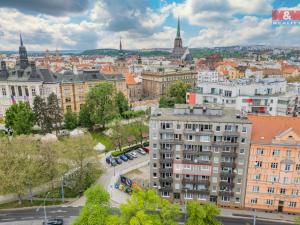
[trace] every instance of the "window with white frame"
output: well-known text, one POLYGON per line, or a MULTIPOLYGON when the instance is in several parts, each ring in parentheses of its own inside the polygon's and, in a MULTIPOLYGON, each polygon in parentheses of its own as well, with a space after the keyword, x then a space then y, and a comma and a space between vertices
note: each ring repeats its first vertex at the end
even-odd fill
POLYGON ((288 184, 289 182, 289 178, 288 177, 284 177, 283 180, 283 184, 288 184))
POLYGON ((268 187, 267 192, 267 193, 272 194, 274 193, 274 188, 273 187, 268 187))
POLYGON ((253 180, 260 180, 261 176, 261 174, 254 174, 253 176, 253 180))
POLYGON ((170 195, 168 191, 163 191, 162 193, 162 197, 170 197, 170 195))
POLYGON ((276 163, 272 162, 271 165, 272 170, 273 169, 277 169, 278 167, 278 163, 276 163))
POLYGON ((245 154, 245 149, 241 148, 243 149, 240 149, 240 154, 245 154))
POLYGON ((255 166, 257 168, 261 168, 262 166, 262 161, 255 161, 254 167, 255 166))
POLYGON ((250 200, 251 204, 257 204, 257 198, 253 198, 250 200))
POLYGON ((153 159, 157 159, 156 153, 153 153, 153 159))
POLYGON ((210 142, 210 136, 202 136, 204 135, 200 136, 200 142, 210 142))
POLYGON ((242 127, 242 132, 245 133, 247 132, 247 127, 242 127))
POLYGON ((300 177, 295 177, 294 180, 295 185, 296 184, 300 184, 300 177))
POLYGON ((253 186, 252 191, 252 192, 257 193, 259 192, 259 186, 253 186))
POLYGON ((229 202, 230 201, 230 197, 228 196, 222 196, 221 199, 223 202, 229 202))
POLYGON ((297 203, 295 202, 289 202, 288 206, 291 208, 296 208, 297 207, 297 203))
POLYGON ((273 156, 279 156, 280 154, 280 150, 276 149, 274 149, 272 153, 273 156))
POLYGON ((198 200, 206 200, 207 199, 207 195, 202 194, 198 194, 198 200))
POLYGON ((264 149, 258 148, 256 151, 256 155, 264 155, 264 149))
POLYGON ((272 175, 268 177, 268 181, 273 183, 274 182, 278 182, 278 176, 277 176, 272 175))
POLYGON ((298 189, 292 189, 291 194, 293 196, 298 196, 298 189))
POLYGON ((240 197, 236 197, 235 200, 236 203, 240 203, 240 197))
POLYGON ((288 150, 286 152, 286 157, 291 157, 291 152, 292 151, 288 150))
POLYGON ((269 206, 273 205, 273 200, 271 199, 267 199, 266 201, 266 205, 270 205, 269 206))
POLYGON ((285 167, 285 171, 291 171, 291 165, 290 164, 286 164, 285 167))
POLYGON ((184 198, 187 199, 192 199, 193 198, 193 194, 188 192, 185 192, 184 194, 184 198))
POLYGON ((300 171, 300 164, 296 164, 296 168, 295 166, 296 170, 296 171, 300 171))

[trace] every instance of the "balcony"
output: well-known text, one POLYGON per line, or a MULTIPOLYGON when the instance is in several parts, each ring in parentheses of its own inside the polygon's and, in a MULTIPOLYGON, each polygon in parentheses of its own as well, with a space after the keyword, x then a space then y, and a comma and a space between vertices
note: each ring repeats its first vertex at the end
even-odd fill
POLYGON ((173 128, 169 128, 167 129, 159 129, 159 132, 162 133, 174 133, 174 129, 173 128))
POLYGON ((159 139, 159 143, 162 144, 170 144, 174 143, 175 139, 159 139))
POLYGON ((161 163, 173 163, 173 159, 171 158, 160 158, 159 161, 161 163))
POLYGON ((184 164, 195 164, 200 165, 198 164, 205 165, 211 165, 211 161, 203 161, 197 160, 197 161, 185 159, 183 159, 182 162, 184 164))
POLYGON ((234 192, 232 191, 221 191, 221 189, 218 193, 219 196, 230 196, 230 197, 234 196, 234 192))
MULTIPOLYGON (((188 192, 199 194, 209 195, 210 193, 211 192, 207 189, 190 189, 192 190, 188 190, 188 192)), ((185 192, 185 190, 182 191, 185 192)))
POLYGON ((159 171, 161 173, 173 173, 173 169, 171 168, 160 168, 159 171))
POLYGON ((161 182, 173 182, 173 178, 171 177, 160 177, 159 180, 161 182))
POLYGON ((173 188, 170 186, 164 186, 166 187, 162 187, 158 190, 171 192, 173 191, 173 188))
POLYGON ((219 185, 222 186, 226 187, 230 187, 233 188, 234 187, 234 183, 229 183, 226 181, 220 181, 219 185))
POLYGON ((236 167, 236 163, 234 162, 221 162, 221 167, 226 167, 235 168, 236 167))
POLYGON ((182 181, 183 184, 203 184, 208 186, 210 185, 210 181, 209 180, 197 179, 194 178, 194 179, 183 178, 182 181))
POLYGON ((222 142, 222 145, 225 146, 237 146, 240 144, 237 142, 222 142))
POLYGON ((232 157, 236 158, 237 157, 237 153, 235 152, 221 152, 221 156, 224 157, 232 157))
POLYGON ((237 131, 224 131, 223 134, 225 136, 238 136, 241 134, 237 131))
POLYGON ((161 148, 159 151, 163 153, 173 153, 173 148, 168 149, 164 148, 161 148))
POLYGON ((228 172, 222 171, 220 172, 220 176, 225 177, 227 177, 234 178, 236 174, 232 172, 228 172))

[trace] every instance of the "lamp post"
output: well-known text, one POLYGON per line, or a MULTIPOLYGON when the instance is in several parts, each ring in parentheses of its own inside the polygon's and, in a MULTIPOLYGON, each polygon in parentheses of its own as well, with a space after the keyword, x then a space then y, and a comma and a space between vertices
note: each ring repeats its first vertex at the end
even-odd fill
MULTIPOLYGON (((45 203, 49 194, 51 193, 49 192, 48 192, 45 197, 44 200, 44 207, 43 205, 44 209, 44 219, 45 225, 47 223, 47 219, 46 210, 45 203)), ((40 207, 36 209, 37 213, 39 211, 40 207)))

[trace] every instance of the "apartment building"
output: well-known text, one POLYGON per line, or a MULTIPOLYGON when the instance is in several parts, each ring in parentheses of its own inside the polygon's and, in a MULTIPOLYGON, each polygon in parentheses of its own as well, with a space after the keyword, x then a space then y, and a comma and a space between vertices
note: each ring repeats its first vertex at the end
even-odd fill
POLYGON ((274 211, 290 213, 300 213, 300 125, 300 118, 296 117, 268 116, 259 116, 249 115, 248 118, 253 124, 253 129, 251 139, 251 146, 249 159, 246 192, 245 207, 254 209, 258 209, 266 211, 274 211))
POLYGON ((210 103, 219 104, 224 106, 233 108, 239 111, 243 111, 249 113, 266 113, 272 115, 282 115, 293 114, 297 108, 298 102, 298 95, 295 93, 287 91, 287 84, 285 79, 281 77, 270 77, 272 78, 252 79, 241 79, 233 81, 223 80, 225 81, 209 82, 198 82, 197 88, 188 92, 186 101, 190 104, 197 104, 210 103))
POLYGON ((222 206, 239 207, 243 207, 244 203, 246 184, 246 173, 250 143, 250 137, 252 125, 246 117, 238 115, 233 109, 224 109, 220 106, 208 105, 199 105, 191 106, 184 104, 182 105, 176 105, 174 109, 169 109, 163 108, 152 111, 150 122, 150 146, 152 150, 150 158, 150 183, 151 187, 156 188, 161 196, 174 202, 182 204, 191 200, 197 200, 200 202, 212 202, 222 206))

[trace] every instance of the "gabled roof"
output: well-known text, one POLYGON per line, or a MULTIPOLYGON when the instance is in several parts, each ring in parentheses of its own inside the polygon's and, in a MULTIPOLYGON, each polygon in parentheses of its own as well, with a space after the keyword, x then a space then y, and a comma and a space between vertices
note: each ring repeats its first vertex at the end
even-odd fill
POLYGON ((251 142, 256 143, 270 144, 275 137, 283 134, 291 130, 300 136, 300 117, 277 116, 259 115, 248 115, 248 119, 252 122, 253 125, 252 130, 251 142))
POLYGON ((130 73, 126 73, 125 76, 125 80, 127 85, 135 85, 136 83, 134 79, 134 76, 130 73))

